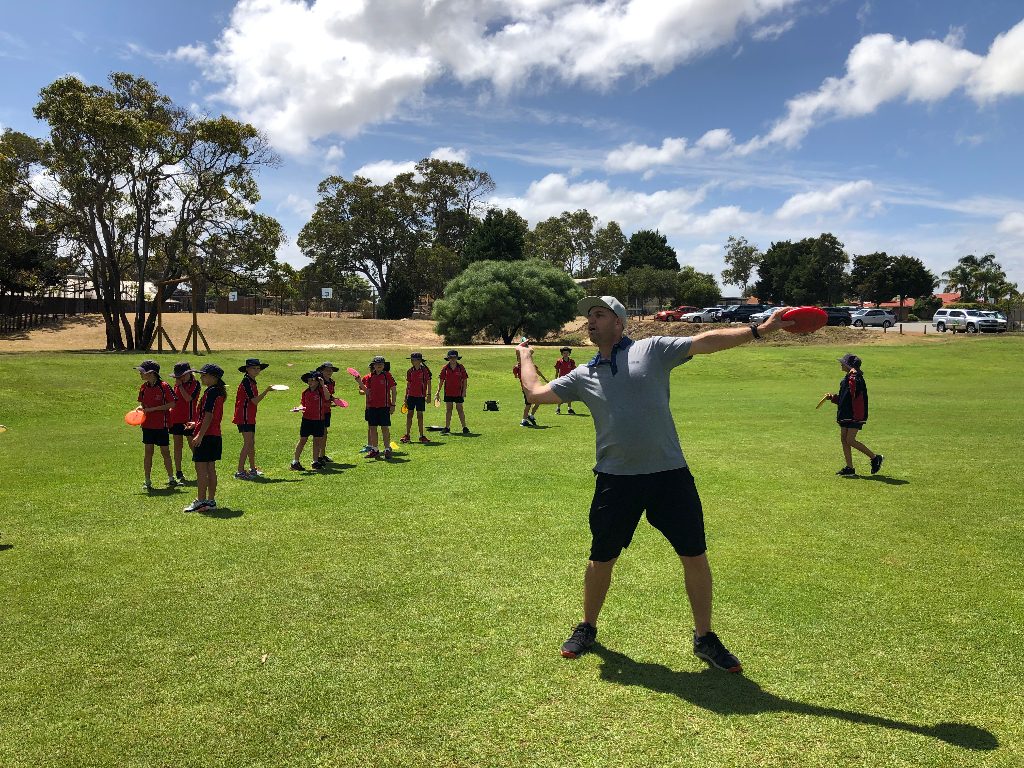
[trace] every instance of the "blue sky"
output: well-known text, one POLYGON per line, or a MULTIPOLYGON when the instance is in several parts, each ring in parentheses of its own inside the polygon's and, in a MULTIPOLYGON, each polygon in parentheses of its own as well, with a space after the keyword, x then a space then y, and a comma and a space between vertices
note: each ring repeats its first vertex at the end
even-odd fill
POLYGON ((118 69, 153 79, 177 104, 250 121, 268 135, 284 163, 261 174, 262 210, 280 219, 291 239, 279 257, 299 266, 306 263, 293 242, 316 202, 316 184, 329 173, 364 174, 381 183, 426 155, 455 158, 491 173, 497 184, 492 204, 515 208, 531 222, 584 206, 603 221, 615 218, 627 233, 643 228, 660 229, 686 263, 719 275, 726 238, 740 234, 759 246, 831 231, 855 254, 880 250, 917 256, 939 274, 964 254, 994 252, 1012 280, 1024 288, 1024 158, 1018 137, 1024 121, 1024 9, 1018 1, 832 0, 614 0, 389 0, 296 2, 288 0, 182 0, 166 3, 3 0, 0 33, 0 126, 42 136, 45 128, 30 115, 41 87, 70 72, 96 84, 118 69))

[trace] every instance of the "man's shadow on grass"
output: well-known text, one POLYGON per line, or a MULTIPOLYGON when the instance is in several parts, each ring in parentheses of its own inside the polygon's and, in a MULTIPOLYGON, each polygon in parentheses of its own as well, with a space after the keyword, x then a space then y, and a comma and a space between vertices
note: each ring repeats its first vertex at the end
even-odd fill
POLYGON ((930 726, 923 726, 874 715, 805 703, 780 697, 762 689, 755 681, 741 674, 732 674, 708 667, 699 672, 676 671, 659 664, 637 662, 623 654, 595 643, 593 653, 602 659, 600 674, 602 680, 616 684, 641 686, 656 692, 672 694, 696 706, 724 715, 750 715, 774 712, 832 718, 849 722, 904 731, 934 738, 965 749, 990 751, 999 747, 999 741, 990 731, 970 724, 945 722, 930 726))
POLYGON ((226 520, 240 517, 245 513, 241 510, 236 510, 226 507, 219 506, 213 509, 208 509, 200 510, 199 514, 205 517, 226 520))

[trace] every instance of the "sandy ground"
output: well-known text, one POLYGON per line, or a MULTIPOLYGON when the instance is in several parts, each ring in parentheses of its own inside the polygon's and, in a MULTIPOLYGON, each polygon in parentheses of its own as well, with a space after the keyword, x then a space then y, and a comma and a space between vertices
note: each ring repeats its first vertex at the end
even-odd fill
MULTIPOLYGON (((339 317, 204 314, 199 316, 200 327, 213 350, 300 350, 381 347, 420 347, 426 349, 443 347, 443 339, 434 333, 432 321, 420 320, 387 321, 339 317)), ((82 315, 24 332, 0 336, 0 352, 95 351, 104 349, 103 323, 100 315, 82 315)), ((885 334, 879 329, 828 327, 810 335, 777 334, 763 343, 774 345, 797 346, 824 344, 843 345, 937 343, 945 338, 940 334, 900 333, 892 328, 885 334)), ((637 339, 655 335, 689 335, 724 326, 713 324, 668 323, 636 320, 630 322, 629 335, 637 339)), ((575 347, 589 346, 584 320, 580 318, 564 326, 561 333, 546 339, 546 343, 558 344, 564 341, 575 347)), ((191 324, 191 314, 165 315, 165 327, 179 350, 191 324)))

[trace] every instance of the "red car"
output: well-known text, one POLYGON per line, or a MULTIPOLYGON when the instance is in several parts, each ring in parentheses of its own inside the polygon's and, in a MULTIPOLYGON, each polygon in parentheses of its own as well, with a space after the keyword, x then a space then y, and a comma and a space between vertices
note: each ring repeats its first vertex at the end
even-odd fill
POLYGON ((698 307, 686 305, 682 305, 672 309, 660 311, 655 314, 654 320, 659 321, 680 321, 682 315, 690 312, 699 311, 698 307))

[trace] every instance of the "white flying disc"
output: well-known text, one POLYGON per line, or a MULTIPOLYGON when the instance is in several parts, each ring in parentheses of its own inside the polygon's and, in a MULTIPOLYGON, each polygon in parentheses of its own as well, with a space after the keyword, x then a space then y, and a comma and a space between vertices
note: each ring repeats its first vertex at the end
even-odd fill
POLYGON ((290 389, 289 385, 279 384, 269 385, 269 389, 275 391, 286 391, 290 389))

